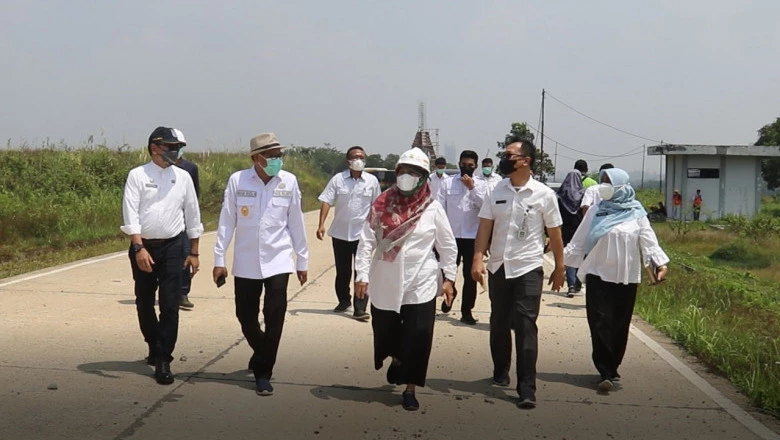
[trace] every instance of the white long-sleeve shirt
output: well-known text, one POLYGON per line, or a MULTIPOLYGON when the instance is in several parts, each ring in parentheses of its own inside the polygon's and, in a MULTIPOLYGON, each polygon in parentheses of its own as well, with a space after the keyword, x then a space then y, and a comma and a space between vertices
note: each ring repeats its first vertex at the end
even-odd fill
POLYGON ((646 217, 626 221, 614 227, 606 234, 599 239, 591 251, 585 256, 587 239, 592 221, 598 210, 598 206, 592 206, 587 212, 569 244, 564 248, 564 261, 566 266, 579 267, 578 276, 584 282, 587 274, 597 275, 604 281, 621 284, 636 284, 641 282, 642 265, 648 265, 651 261, 658 266, 667 264, 670 260, 666 253, 660 247, 655 233, 646 217))
POLYGON ((437 196, 437 200, 444 208, 450 223, 455 238, 475 239, 479 225, 479 219, 478 215, 482 206, 484 197, 489 191, 487 183, 483 180, 474 180, 474 187, 470 190, 463 184, 459 177, 453 177, 441 183, 437 196))
POLYGON ((440 267, 447 279, 455 281, 457 246, 445 213, 441 205, 435 199, 425 210, 412 231, 403 244, 394 262, 383 261, 381 253, 376 252, 377 240, 375 233, 367 221, 362 231, 355 260, 356 282, 368 282, 368 292, 372 305, 380 309, 400 312, 401 305, 426 303, 437 296, 441 282, 440 267), (441 260, 437 263, 433 250, 434 244, 439 254, 441 260))
POLYGON ((233 173, 228 181, 219 220, 214 255, 216 267, 225 267, 225 252, 235 234, 233 266, 232 272, 235 277, 254 279, 265 279, 278 274, 307 270, 309 253, 301 204, 301 195, 296 176, 283 170, 273 177, 265 184, 252 167, 233 173), (293 261, 293 252, 296 256, 295 265, 293 261))
POLYGON ((445 173, 440 176, 434 171, 430 175, 428 179, 431 192, 431 196, 435 199, 437 198, 439 190, 443 182, 452 178, 453 177, 445 173))
POLYGON ((319 197, 319 201, 334 207, 335 214, 328 232, 328 236, 345 241, 358 241, 362 230, 372 204, 381 193, 380 185, 376 177, 369 173, 363 171, 358 179, 351 178, 351 171, 347 170, 333 176, 319 197))
POLYGON ((152 161, 129 171, 126 182, 123 199, 123 224, 119 229, 127 235, 140 235, 145 239, 171 239, 185 230, 190 239, 199 238, 203 231, 198 201, 193 182, 189 174, 176 166, 160 167, 152 161))
POLYGON ((478 175, 475 175, 474 179, 484 181, 488 186, 488 190, 492 191, 495 187, 495 186, 504 178, 494 172, 487 176, 480 172, 478 175))

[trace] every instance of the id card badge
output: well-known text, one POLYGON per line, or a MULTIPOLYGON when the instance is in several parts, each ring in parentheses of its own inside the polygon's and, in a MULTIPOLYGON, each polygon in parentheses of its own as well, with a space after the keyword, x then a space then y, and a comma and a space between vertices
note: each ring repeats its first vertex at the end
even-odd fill
POLYGON ((521 224, 519 227, 516 235, 519 240, 523 240, 526 238, 527 234, 527 226, 528 214, 530 210, 531 209, 525 209, 523 216, 523 219, 521 224))

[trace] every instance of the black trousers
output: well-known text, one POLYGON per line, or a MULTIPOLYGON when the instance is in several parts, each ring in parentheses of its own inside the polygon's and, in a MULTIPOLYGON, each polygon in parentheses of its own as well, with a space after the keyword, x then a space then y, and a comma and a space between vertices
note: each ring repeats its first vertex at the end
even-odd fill
POLYGON ((399 379, 399 384, 412 384, 424 387, 432 345, 436 305, 435 298, 427 303, 403 305, 399 312, 378 309, 372 305, 371 309, 374 338, 374 353, 375 369, 380 370, 386 357, 394 357, 400 360, 399 379))
POLYGON ((517 354, 516 370, 517 376, 517 390, 521 399, 535 398, 536 384, 536 365, 538 354, 538 329, 536 323, 539 314, 543 280, 543 269, 540 267, 517 278, 506 279, 503 265, 495 274, 490 273, 488 279, 491 304, 490 329, 490 345, 494 366, 494 377, 500 377, 508 373, 511 364, 512 350, 511 329, 515 330, 515 347, 517 354))
POLYGON ((136 262, 135 252, 130 249, 128 254, 130 259, 134 282, 134 289, 137 314, 141 331, 152 355, 161 360, 172 361, 172 356, 178 336, 179 306, 183 260, 181 237, 177 236, 168 240, 144 240, 144 247, 150 254, 154 262, 151 273, 141 271, 136 262), (155 296, 159 289, 159 296, 158 303, 160 312, 159 319, 155 308, 155 296))
POLYGON ((476 281, 474 281, 471 275, 471 271, 475 245, 475 239, 456 238, 458 252, 455 265, 459 265, 463 260, 463 276, 464 280, 461 291, 461 314, 467 316, 471 316, 471 312, 475 305, 477 293, 476 281))
POLYGON ((276 275, 265 279, 252 279, 235 277, 235 301, 236 315, 241 326, 242 332, 248 343, 253 348, 254 378, 270 379, 275 365, 287 307, 287 288, 290 273, 276 275), (265 287, 265 297, 262 310, 265 327, 264 332, 258 320, 260 308, 260 297, 265 287))
MULTIPOLYGON (((332 238, 333 248, 336 270, 335 289, 338 300, 340 304, 351 302, 350 287, 352 277, 354 273, 353 264, 359 241, 348 241, 332 238)), ((368 296, 363 299, 354 298, 354 310, 355 314, 365 312, 368 301, 368 296)))
POLYGON ((638 284, 620 284, 603 281, 599 276, 588 274, 586 278, 586 306, 587 318, 591 334, 592 346, 592 359, 602 379, 611 379, 618 376, 618 368, 624 359, 637 290, 638 284))
MULTIPOLYGON (((191 288, 191 269, 188 264, 182 271, 181 288, 180 294, 183 296, 187 296, 190 292, 191 288)), ((186 261, 186 259, 189 255, 191 251, 191 243, 185 231, 180 234, 180 238, 182 242, 182 247, 183 261, 186 261)))

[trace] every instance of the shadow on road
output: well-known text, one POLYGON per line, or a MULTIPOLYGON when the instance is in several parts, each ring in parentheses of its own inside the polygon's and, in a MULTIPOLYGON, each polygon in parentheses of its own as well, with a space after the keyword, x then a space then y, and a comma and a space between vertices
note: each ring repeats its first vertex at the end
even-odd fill
POLYGON ((581 310, 586 308, 586 306, 584 305, 573 304, 567 303, 556 302, 554 303, 546 304, 546 307, 554 307, 571 310, 581 310))
POLYGON ((121 375, 109 374, 112 372, 132 373, 144 376, 152 376, 154 371, 153 367, 147 365, 145 360, 138 360, 136 361, 109 361, 95 362, 82 364, 77 366, 78 370, 88 374, 96 375, 101 377, 117 379, 121 378, 121 375))
POLYGON ((337 317, 346 318, 350 320, 354 320, 352 311, 342 312, 335 312, 331 309, 291 309, 288 307, 287 313, 293 316, 297 316, 300 314, 308 314, 317 315, 332 316, 337 317))
POLYGON ((470 325, 460 322, 460 318, 458 318, 449 314, 437 313, 436 318, 437 321, 447 322, 454 326, 470 328, 483 331, 489 331, 489 322, 478 321, 476 325, 470 325))
POLYGON ((313 387, 310 391, 313 396, 320 399, 327 400, 353 401, 355 402, 370 403, 377 402, 389 407, 399 406, 401 397, 399 392, 392 392, 397 388, 390 385, 384 385, 380 387, 366 388, 354 386, 338 384, 334 384, 329 386, 319 386, 313 387))
POLYGON ((553 373, 537 372, 537 379, 546 382, 550 382, 563 383, 590 390, 596 391, 596 387, 599 377, 597 374, 579 374, 557 373, 553 373))
POLYGON ((491 378, 479 379, 472 381, 464 381, 449 379, 433 378, 426 380, 426 386, 432 390, 442 393, 467 394, 474 394, 483 396, 489 398, 510 401, 514 402, 515 398, 513 394, 507 394, 507 392, 514 393, 513 389, 497 387, 491 384, 491 378))

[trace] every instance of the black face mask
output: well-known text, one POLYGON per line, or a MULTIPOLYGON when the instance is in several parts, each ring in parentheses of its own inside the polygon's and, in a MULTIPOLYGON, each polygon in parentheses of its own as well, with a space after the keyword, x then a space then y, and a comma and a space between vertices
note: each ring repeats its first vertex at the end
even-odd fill
POLYGON ((501 159, 498 165, 498 171, 502 174, 506 176, 514 172, 515 170, 515 165, 518 160, 510 160, 505 158, 501 159))
POLYGON ((461 166, 460 168, 461 176, 467 175, 470 177, 472 177, 474 173, 475 169, 475 167, 461 166))

